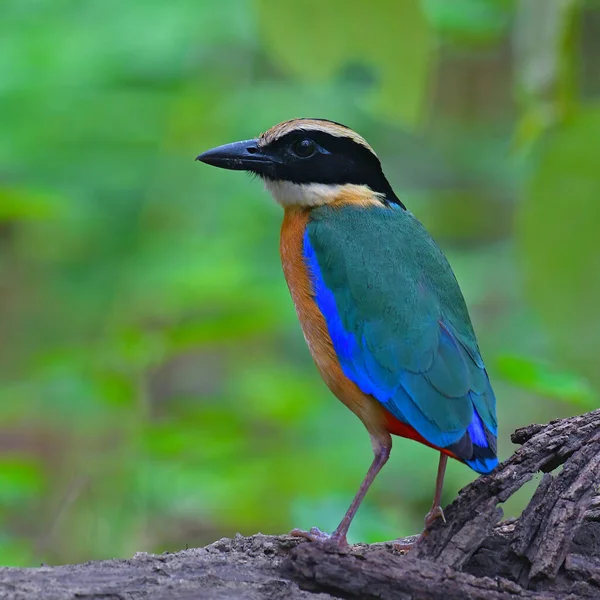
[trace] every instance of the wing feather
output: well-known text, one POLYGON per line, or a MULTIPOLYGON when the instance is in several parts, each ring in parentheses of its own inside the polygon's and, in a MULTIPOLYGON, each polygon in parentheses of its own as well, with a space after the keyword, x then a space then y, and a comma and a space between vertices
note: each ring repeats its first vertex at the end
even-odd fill
POLYGON ((303 250, 317 304, 324 317, 343 372, 366 393, 372 395, 394 416, 412 427, 432 445, 449 449, 477 471, 488 472, 497 464, 495 398, 481 357, 463 298, 449 264, 419 222, 408 211, 386 208, 379 209, 350 207, 338 208, 322 207, 314 210, 305 234, 303 250))

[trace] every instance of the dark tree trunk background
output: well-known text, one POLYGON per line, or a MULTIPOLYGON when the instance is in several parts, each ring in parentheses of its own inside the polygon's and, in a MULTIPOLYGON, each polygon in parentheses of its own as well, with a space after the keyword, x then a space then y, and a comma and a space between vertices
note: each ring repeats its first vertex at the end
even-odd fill
POLYGON ((56 600, 82 598, 100 600, 235 599, 261 600, 281 598, 326 600, 331 598, 382 599, 498 600, 508 598, 563 599, 600 598, 600 499, 598 493, 600 466, 600 409, 585 415, 519 429, 511 439, 522 447, 492 474, 481 477, 461 491, 457 499, 446 509, 447 524, 437 522, 427 538, 404 556, 394 551, 391 544, 356 545, 343 553, 288 536, 277 537, 260 535, 221 540, 206 547, 157 556, 141 553, 130 559, 91 562, 81 565, 28 569, 0 568, 0 600, 33 598, 41 600, 56 600), (498 507, 540 471, 544 474, 532 499, 520 518, 501 522, 502 510, 498 507))

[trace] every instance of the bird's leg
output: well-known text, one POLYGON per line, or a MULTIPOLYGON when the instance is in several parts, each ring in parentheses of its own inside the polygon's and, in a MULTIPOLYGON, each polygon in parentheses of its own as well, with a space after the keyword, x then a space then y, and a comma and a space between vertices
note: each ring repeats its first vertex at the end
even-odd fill
POLYGON ((343 547, 347 546, 347 541, 346 536, 351 523, 369 488, 380 471, 387 461, 390 455, 392 442, 389 436, 381 439, 372 437, 372 440, 375 456, 359 489, 351 504, 337 528, 331 535, 324 532, 315 527, 308 532, 298 529, 291 530, 291 536, 304 537, 312 541, 316 541, 332 543, 339 547, 343 547))
POLYGON ((405 543, 394 543, 394 548, 405 551, 409 550, 413 545, 421 540, 428 535, 430 526, 439 518, 446 522, 444 514, 440 504, 441 500, 444 479, 448 456, 441 452, 438 467, 434 497, 431 509, 424 518, 424 529, 415 542, 409 544, 405 543))
POLYGON ((438 470, 436 480, 436 485, 434 497, 431 510, 427 514, 425 517, 425 527, 422 535, 425 534, 430 527, 437 518, 441 518, 445 524, 446 520, 440 504, 443 488, 444 477, 448 459, 447 455, 443 453, 440 453, 440 458, 438 466, 438 470))

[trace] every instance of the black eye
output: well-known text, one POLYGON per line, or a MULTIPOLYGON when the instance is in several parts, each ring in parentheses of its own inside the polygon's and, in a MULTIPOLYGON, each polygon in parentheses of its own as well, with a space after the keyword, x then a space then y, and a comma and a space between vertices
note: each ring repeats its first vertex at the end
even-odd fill
POLYGON ((315 153, 316 149, 316 144, 310 139, 305 138, 297 141, 293 143, 292 148, 292 152, 297 156, 301 158, 307 158, 311 156, 315 153))

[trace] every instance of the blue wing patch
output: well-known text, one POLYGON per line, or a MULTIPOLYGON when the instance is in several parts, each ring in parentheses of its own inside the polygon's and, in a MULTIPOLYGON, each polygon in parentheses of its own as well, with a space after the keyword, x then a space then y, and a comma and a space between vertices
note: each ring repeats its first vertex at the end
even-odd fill
POLYGON ((448 449, 477 472, 488 473, 499 463, 496 457, 497 426, 495 416, 495 398, 480 355, 472 356, 472 350, 466 348, 443 320, 433 322, 431 326, 437 328, 437 345, 428 349, 418 361, 419 371, 415 372, 397 365, 393 343, 386 347, 391 356, 384 366, 369 346, 369 336, 376 337, 372 330, 383 327, 381 323, 361 322, 359 315, 352 315, 358 329, 362 329, 362 335, 347 330, 338 309, 335 294, 325 283, 316 253, 311 243, 307 227, 303 240, 303 255, 311 282, 316 303, 324 318, 343 373, 365 393, 373 396, 396 418, 412 427, 430 443, 436 447, 448 449))

